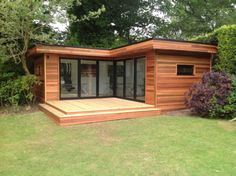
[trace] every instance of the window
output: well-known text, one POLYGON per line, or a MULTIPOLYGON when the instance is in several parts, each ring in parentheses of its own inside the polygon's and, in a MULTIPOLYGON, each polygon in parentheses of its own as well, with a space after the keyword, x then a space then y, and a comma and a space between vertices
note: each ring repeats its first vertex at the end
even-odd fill
POLYGON ((177 65, 177 75, 192 75, 190 76, 194 75, 194 66, 192 65, 177 65))

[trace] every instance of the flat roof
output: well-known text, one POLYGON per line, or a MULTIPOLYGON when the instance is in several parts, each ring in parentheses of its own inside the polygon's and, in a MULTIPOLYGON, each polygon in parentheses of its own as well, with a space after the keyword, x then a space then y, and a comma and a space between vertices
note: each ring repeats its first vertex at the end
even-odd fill
POLYGON ((47 53, 48 54, 71 55, 85 56, 98 57, 120 57, 128 54, 130 55, 140 53, 144 53, 151 50, 166 50, 179 51, 194 52, 207 53, 211 53, 213 54, 217 52, 217 47, 214 45, 207 43, 197 42, 178 40, 169 39, 155 38, 148 38, 150 39, 143 40, 138 42, 117 47, 113 48, 97 48, 68 46, 64 45, 46 45, 38 44, 28 50, 28 56, 33 56, 39 54, 47 53))

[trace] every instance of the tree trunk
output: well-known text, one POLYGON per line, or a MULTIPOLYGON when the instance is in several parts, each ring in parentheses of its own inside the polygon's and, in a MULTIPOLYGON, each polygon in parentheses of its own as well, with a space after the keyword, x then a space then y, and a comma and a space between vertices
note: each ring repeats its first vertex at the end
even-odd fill
POLYGON ((30 75, 30 72, 27 65, 26 58, 22 58, 21 60, 23 69, 25 73, 25 75, 30 75))

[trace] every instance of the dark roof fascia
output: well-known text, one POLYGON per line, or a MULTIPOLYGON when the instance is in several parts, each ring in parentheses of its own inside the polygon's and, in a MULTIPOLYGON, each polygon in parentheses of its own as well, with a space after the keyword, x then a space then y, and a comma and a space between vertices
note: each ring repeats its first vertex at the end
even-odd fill
POLYGON ((210 45, 217 46, 208 42, 204 42, 194 41, 180 40, 176 39, 172 39, 158 38, 153 38, 151 39, 155 40, 170 41, 175 42, 190 43, 202 44, 206 45, 210 45))

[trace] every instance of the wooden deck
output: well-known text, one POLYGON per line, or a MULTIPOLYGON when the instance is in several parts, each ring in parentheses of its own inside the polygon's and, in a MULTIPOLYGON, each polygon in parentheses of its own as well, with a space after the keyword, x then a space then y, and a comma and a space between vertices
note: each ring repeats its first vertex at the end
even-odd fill
POLYGON ((134 118, 160 114, 160 110, 152 105, 150 105, 143 103, 132 101, 116 98, 99 98, 95 99, 91 99, 71 100, 49 101, 44 104, 40 104, 40 109, 44 112, 50 117, 58 124, 62 126, 78 124, 82 124, 89 123, 106 121, 122 119, 134 118))

